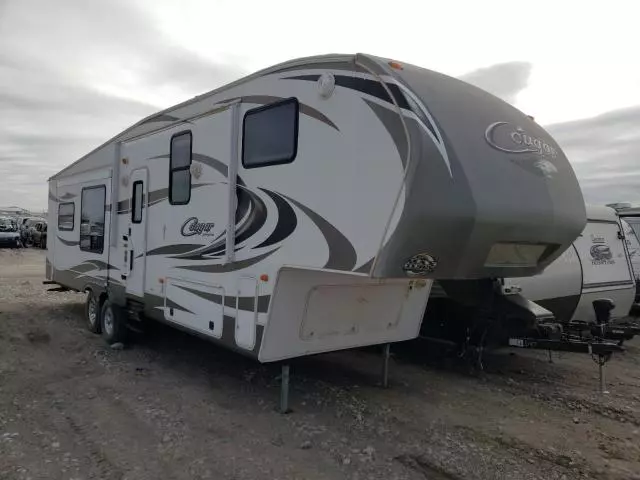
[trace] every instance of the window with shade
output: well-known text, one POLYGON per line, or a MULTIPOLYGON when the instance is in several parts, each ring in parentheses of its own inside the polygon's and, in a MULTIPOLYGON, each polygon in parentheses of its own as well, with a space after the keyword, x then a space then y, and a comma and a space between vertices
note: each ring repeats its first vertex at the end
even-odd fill
POLYGON ((292 163, 297 154, 298 142, 299 104, 296 98, 290 98, 247 111, 244 117, 243 124, 242 153, 242 163, 245 169, 292 163))
POLYGON ((74 231, 75 204, 72 202, 59 204, 58 213, 58 231, 74 231))
POLYGON ((191 192, 191 174, 190 169, 192 158, 192 135, 190 131, 175 134, 171 139, 170 155, 169 201, 173 205, 184 205, 189 203, 191 192))

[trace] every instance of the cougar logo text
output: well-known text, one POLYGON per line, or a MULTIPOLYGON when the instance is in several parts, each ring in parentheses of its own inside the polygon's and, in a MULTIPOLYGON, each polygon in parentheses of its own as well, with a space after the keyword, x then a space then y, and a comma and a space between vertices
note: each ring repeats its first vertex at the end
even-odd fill
POLYGON ((183 224, 181 228, 181 235, 187 237, 197 235, 202 235, 204 236, 213 235, 213 229, 215 224, 212 222, 203 223, 199 222, 198 217, 189 217, 183 224))
POLYGON ((508 122, 500 121, 492 124, 485 130, 485 139, 489 145, 498 150, 507 153, 537 153, 543 156, 555 158, 558 150, 544 141, 527 133, 523 128, 511 126, 508 122))

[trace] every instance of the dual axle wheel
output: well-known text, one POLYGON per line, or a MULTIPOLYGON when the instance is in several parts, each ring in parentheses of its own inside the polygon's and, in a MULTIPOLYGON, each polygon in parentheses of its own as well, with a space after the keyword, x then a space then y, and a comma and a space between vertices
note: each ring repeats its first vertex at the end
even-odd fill
POLYGON ((119 306, 114 304, 107 299, 101 303, 100 299, 92 291, 88 291, 87 294, 85 308, 85 318, 88 328, 92 333, 99 334, 110 344, 122 342, 126 339, 127 328, 126 323, 126 314, 119 306))

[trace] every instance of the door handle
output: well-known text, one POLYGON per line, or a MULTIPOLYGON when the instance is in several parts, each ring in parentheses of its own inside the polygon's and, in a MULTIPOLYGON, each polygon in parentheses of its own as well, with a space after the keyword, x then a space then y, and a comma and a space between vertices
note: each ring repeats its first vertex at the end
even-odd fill
POLYGON ((129 270, 130 272, 134 269, 133 268, 134 252, 132 248, 130 251, 129 260, 129 270))

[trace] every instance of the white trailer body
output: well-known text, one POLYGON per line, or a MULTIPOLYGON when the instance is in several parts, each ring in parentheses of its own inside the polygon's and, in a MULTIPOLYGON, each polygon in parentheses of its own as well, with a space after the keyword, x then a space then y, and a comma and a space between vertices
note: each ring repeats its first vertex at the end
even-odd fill
POLYGON ((640 241, 637 232, 640 232, 640 217, 627 217, 621 216, 620 219, 623 229, 625 237, 633 273, 637 284, 640 284, 640 241))
POLYGON ((49 246, 46 278, 69 288, 89 292, 89 297, 121 307, 132 321, 147 318, 167 322, 265 362, 341 349, 406 340, 417 336, 433 278, 472 278, 522 276, 538 274, 569 246, 585 225, 584 201, 571 166, 555 141, 530 118, 493 96, 463 82, 421 68, 362 54, 306 58, 278 65, 144 119, 49 179, 49 246))
POLYGON ((507 288, 517 286, 522 289, 522 295, 552 312, 557 320, 563 322, 578 320, 595 323, 596 319, 592 301, 601 298, 609 298, 616 304, 611 317, 624 317, 628 315, 635 296, 635 279, 632 273, 631 264, 627 242, 633 240, 625 230, 614 210, 607 207, 587 206, 588 221, 584 231, 566 251, 540 274, 532 277, 506 279, 505 284, 507 288))

